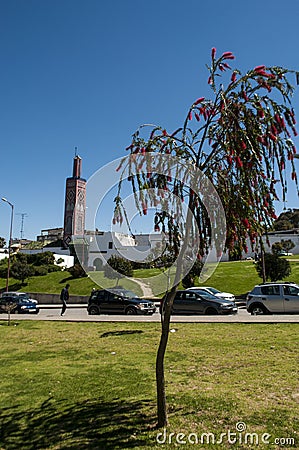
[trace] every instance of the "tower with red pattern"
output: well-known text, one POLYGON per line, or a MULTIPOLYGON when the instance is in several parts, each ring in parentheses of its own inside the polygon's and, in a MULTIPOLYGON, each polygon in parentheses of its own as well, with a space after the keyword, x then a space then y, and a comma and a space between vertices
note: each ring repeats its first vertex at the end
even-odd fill
POLYGON ((86 179, 81 178, 82 160, 77 154, 73 161, 73 176, 66 179, 65 203, 64 214, 64 238, 63 238, 65 246, 68 246, 71 242, 73 237, 83 237, 85 228, 85 219, 86 197, 86 179))

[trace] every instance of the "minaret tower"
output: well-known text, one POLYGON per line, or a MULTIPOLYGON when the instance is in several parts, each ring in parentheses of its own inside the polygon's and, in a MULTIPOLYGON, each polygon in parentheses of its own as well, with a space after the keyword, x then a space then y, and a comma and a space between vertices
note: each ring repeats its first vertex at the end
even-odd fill
POLYGON ((69 245, 73 237, 83 237, 85 228, 85 219, 86 197, 86 180, 81 177, 82 159, 76 153, 73 162, 73 176, 66 179, 65 203, 64 216, 64 243, 67 247, 69 245))

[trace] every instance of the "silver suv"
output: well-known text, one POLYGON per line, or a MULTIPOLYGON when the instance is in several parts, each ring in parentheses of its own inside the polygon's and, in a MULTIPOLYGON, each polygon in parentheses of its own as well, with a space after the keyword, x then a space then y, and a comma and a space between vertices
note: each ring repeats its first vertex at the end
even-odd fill
POLYGON ((299 287, 297 284, 290 282, 280 283, 266 283, 255 286, 253 290, 247 295, 247 311, 253 315, 263 314, 284 313, 299 313, 299 287))

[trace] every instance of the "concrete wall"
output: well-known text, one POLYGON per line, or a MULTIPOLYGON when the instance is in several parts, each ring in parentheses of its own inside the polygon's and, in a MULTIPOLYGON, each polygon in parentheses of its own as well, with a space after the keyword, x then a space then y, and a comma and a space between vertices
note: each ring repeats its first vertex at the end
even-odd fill
MULTIPOLYGON (((41 305, 44 304, 59 304, 61 305, 62 303, 60 299, 60 294, 35 293, 27 293, 29 294, 31 298, 36 299, 41 305)), ((70 295, 70 297, 67 303, 70 304, 87 304, 89 296, 78 296, 70 295)))

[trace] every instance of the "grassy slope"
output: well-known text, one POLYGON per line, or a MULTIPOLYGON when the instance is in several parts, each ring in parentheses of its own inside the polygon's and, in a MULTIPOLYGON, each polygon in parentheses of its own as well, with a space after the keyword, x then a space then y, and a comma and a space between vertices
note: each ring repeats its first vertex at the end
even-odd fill
MULTIPOLYGON (((37 449, 142 449, 162 448, 156 442, 157 431, 152 428, 155 422, 155 355, 161 327, 156 323, 79 323, 22 321, 16 326, 0 325, 0 375, 1 422, 0 448, 30 450, 37 449)), ((298 325, 290 324, 172 324, 176 332, 171 333, 165 363, 165 370, 170 421, 169 432, 195 433, 199 436, 208 431, 218 436, 229 429, 235 433, 236 422, 246 422, 248 433, 268 433, 275 437, 295 437, 298 445, 298 400, 299 396, 297 371, 298 367, 298 325)), ((215 449, 232 448, 228 445, 187 445, 183 448, 208 448, 215 449)), ((249 448, 249 444, 235 444, 233 449, 249 448)), ((267 449, 269 445, 259 444, 258 449, 267 449)), ((176 448, 174 444, 163 448, 176 448)))
MULTIPOLYGON (((261 279, 257 275, 253 261, 241 261, 237 262, 230 262, 220 263, 211 277, 202 285, 213 286, 223 291, 231 292, 237 295, 243 294, 252 289, 254 285, 260 283, 261 279)), ((38 292, 59 293, 63 285, 67 282, 71 284, 70 293, 76 295, 89 295, 92 288, 97 286, 89 277, 77 279, 70 278, 68 272, 55 272, 48 275, 31 278, 26 286, 22 287, 19 283, 12 279, 10 285, 11 290, 17 290, 22 289, 31 292, 38 292)), ((161 287, 156 284, 155 278, 149 278, 162 272, 157 269, 150 269, 148 270, 142 270, 135 271, 134 276, 138 278, 141 277, 148 281, 152 288, 154 293, 161 292, 161 287)), ((287 280, 299 283, 299 261, 291 261, 292 270, 292 274, 287 280)), ((140 287, 130 280, 121 280, 120 284, 127 288, 134 290, 137 294, 141 295, 140 287)), ((5 288, 5 280, 0 278, 0 288, 5 288)), ((100 285, 103 279, 103 274, 99 272, 98 279, 100 285)))

